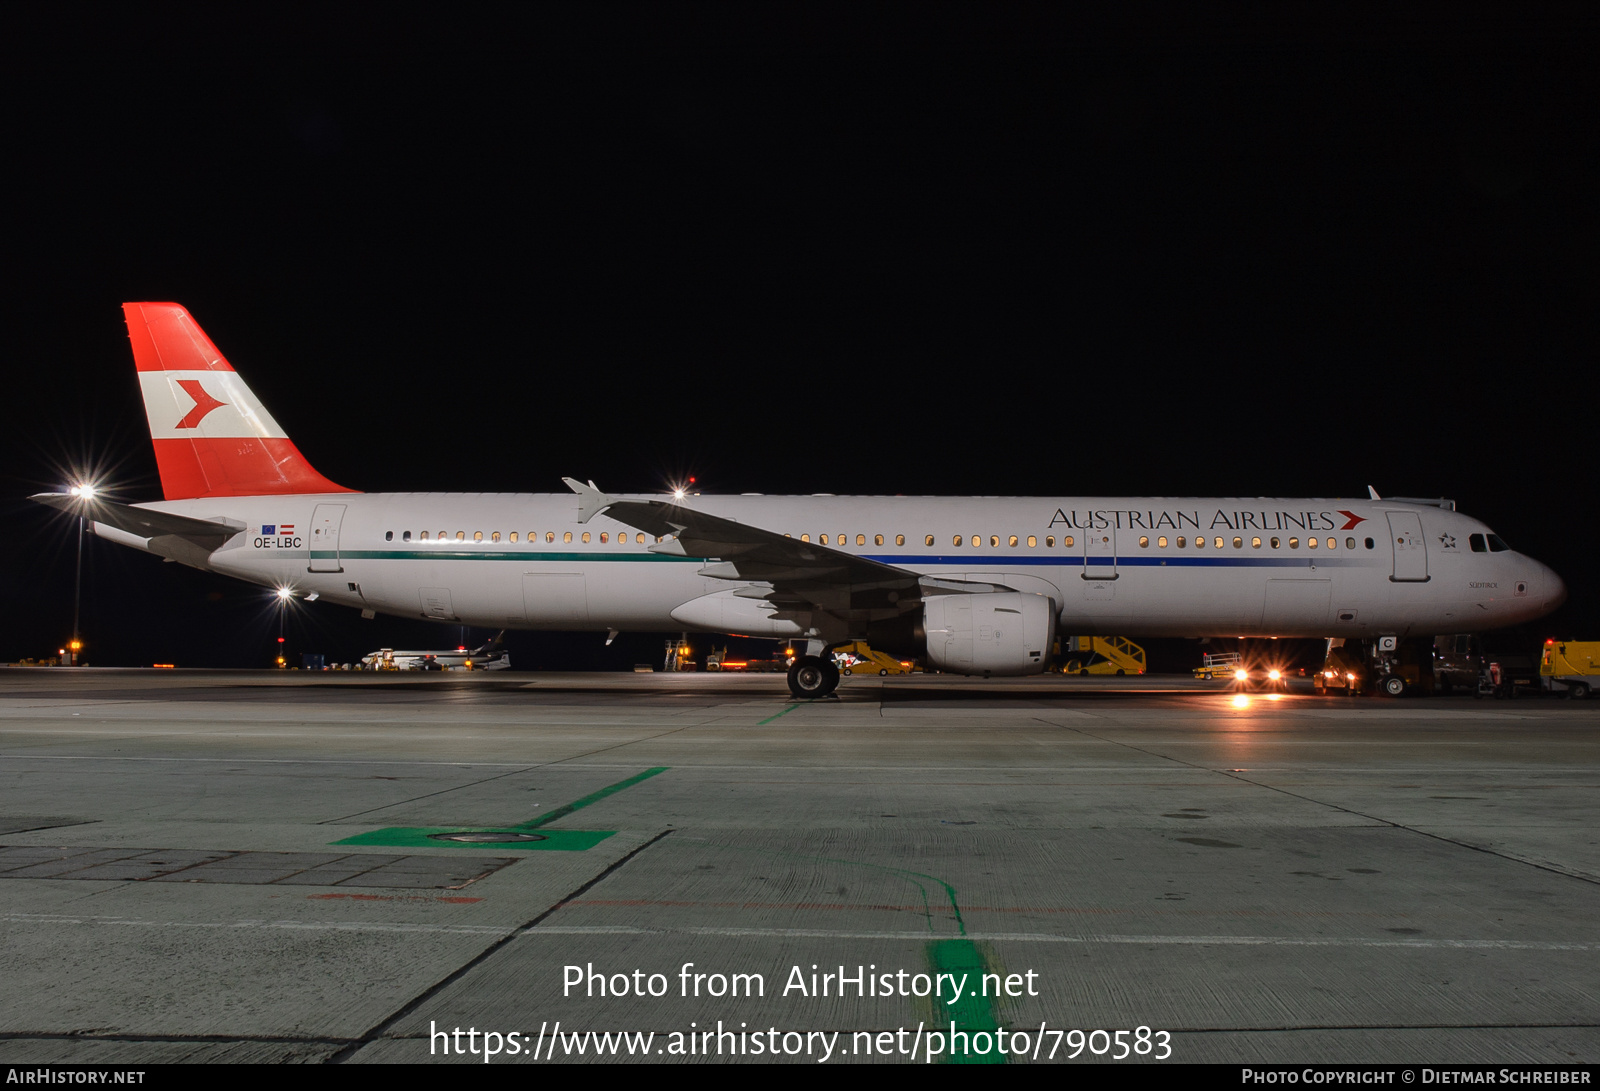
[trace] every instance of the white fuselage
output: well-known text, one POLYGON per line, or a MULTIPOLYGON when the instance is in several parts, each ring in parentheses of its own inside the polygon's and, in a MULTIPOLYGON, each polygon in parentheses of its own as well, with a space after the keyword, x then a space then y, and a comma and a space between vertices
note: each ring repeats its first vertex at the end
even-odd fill
MULTIPOLYGON (((1516 551, 1474 551, 1489 530, 1471 517, 1435 506, 1384 501, 1268 499, 746 496, 693 496, 682 502, 701 511, 835 548, 940 579, 993 583, 1048 595, 1058 606, 1061 631, 1159 636, 1400 636, 1485 630, 1537 618, 1559 605, 1566 592, 1555 572, 1516 551)), ((200 564, 219 573, 363 609, 494 629, 661 631, 687 628, 672 613, 688 601, 741 586, 701 574, 706 561, 654 553, 636 530, 602 514, 580 524, 577 498, 570 494, 343 494, 171 500, 142 507, 245 527, 200 564)), ((139 547, 143 540, 96 523, 101 536, 139 547)))

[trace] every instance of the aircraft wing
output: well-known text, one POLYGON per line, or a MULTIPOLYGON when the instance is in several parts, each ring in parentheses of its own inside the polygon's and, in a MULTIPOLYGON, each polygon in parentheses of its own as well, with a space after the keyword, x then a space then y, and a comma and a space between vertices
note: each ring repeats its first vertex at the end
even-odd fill
POLYGON ((241 530, 243 526, 193 518, 119 503, 99 498, 86 501, 68 494, 44 493, 32 495, 29 499, 146 539, 170 535, 201 542, 214 541, 218 546, 241 530))
POLYGON ((723 579, 772 583, 777 590, 793 589, 914 592, 907 598, 916 598, 921 576, 909 570, 714 515, 664 500, 612 498, 589 484, 566 478, 562 479, 580 498, 579 522, 586 522, 599 513, 652 535, 672 537, 651 547, 652 551, 717 561, 702 570, 705 575, 723 579))

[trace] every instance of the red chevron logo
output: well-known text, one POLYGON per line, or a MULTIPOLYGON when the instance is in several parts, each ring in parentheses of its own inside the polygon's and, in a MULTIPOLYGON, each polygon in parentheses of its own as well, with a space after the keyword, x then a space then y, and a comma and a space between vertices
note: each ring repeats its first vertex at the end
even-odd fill
POLYGON ((195 379, 178 379, 177 383, 195 402, 194 407, 174 426, 179 429, 189 429, 197 427, 210 412, 229 403, 214 399, 201 385, 200 381, 195 379))
POLYGON ((1366 521, 1366 517, 1359 517, 1352 512, 1340 509, 1338 513, 1346 517, 1348 521, 1341 529, 1346 530, 1353 529, 1361 522, 1366 521))

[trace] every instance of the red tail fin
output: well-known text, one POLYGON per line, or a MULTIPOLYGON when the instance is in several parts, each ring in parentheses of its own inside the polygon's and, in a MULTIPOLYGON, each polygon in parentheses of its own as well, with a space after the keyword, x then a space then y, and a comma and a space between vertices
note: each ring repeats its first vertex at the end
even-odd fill
POLYGON ((124 309, 165 497, 169 500, 224 496, 354 492, 331 482, 311 466, 184 308, 174 303, 124 303, 124 309))

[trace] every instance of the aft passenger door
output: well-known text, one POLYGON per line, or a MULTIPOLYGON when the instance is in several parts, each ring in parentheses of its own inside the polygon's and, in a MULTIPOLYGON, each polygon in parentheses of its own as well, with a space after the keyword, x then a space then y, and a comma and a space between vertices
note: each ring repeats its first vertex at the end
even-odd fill
POLYGON ((312 520, 309 551, 310 558, 308 572, 343 572, 339 551, 339 540, 340 528, 347 505, 337 504, 319 504, 315 508, 312 520))
POLYGON ((1426 547, 1419 515, 1414 512, 1388 512, 1387 516, 1394 559, 1391 579, 1395 582, 1425 582, 1429 580, 1426 547))

